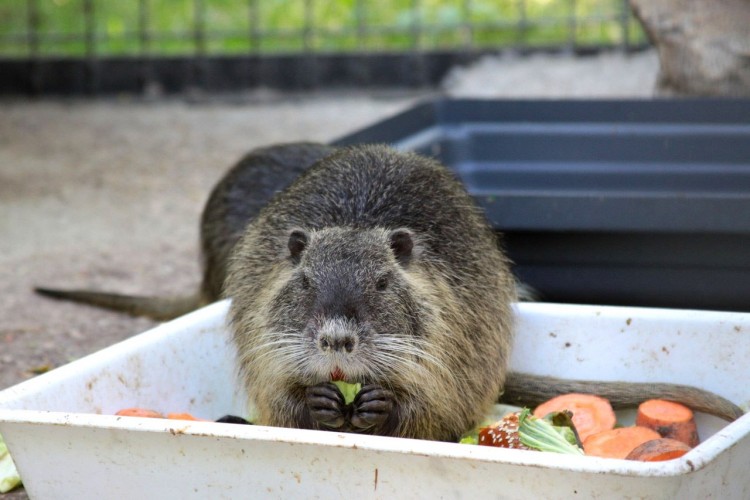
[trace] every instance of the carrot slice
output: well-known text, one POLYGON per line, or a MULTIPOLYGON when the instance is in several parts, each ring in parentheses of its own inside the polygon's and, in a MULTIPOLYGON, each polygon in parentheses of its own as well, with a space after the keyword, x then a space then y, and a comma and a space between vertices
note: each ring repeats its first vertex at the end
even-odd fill
POLYGON ((617 458, 624 459, 634 449, 643 443, 656 439, 660 439, 660 435, 654 430, 643 427, 626 427, 607 430, 590 436, 583 441, 584 451, 586 455, 610 458, 617 458))
POLYGON ((201 421, 205 421, 205 419, 201 419, 194 416, 188 413, 168 413, 167 416, 168 419, 180 420, 201 421))
POLYGON ((144 408, 133 407, 120 410, 114 415, 123 416, 127 416, 149 418, 165 418, 162 414, 153 410, 144 408))
POLYGON ((648 461, 648 462, 668 460, 678 458, 682 456, 692 449, 692 448, 683 442, 674 439, 666 438, 661 438, 648 441, 638 446, 627 455, 626 459, 631 460, 648 461))
POLYGON ((550 413, 568 410, 573 413, 572 419, 579 437, 583 442, 588 436, 614 428, 616 421, 616 416, 608 399, 593 395, 576 393, 570 393, 555 397, 538 406, 533 413, 535 417, 542 418, 550 413))
POLYGON ((663 400, 653 399, 644 402, 639 406, 636 418, 636 425, 650 428, 656 431, 663 437, 681 441, 690 447, 698 446, 699 438, 693 412, 687 407, 679 403, 663 400))

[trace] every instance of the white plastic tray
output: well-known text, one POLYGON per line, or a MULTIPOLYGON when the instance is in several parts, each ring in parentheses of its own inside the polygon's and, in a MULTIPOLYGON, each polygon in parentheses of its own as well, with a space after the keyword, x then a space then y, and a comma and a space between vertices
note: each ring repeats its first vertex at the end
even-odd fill
MULTIPOLYGON (((232 351, 224 325, 227 303, 217 303, 0 393, 0 433, 4 436, 32 499, 94 498, 213 498, 301 497, 412 498, 420 497, 505 498, 750 498, 750 415, 726 426, 714 417, 697 416, 703 443, 680 459, 655 464, 413 440, 254 426, 114 417, 115 410, 136 405, 163 411, 186 411, 212 420, 228 413, 246 415, 245 402, 237 391, 232 351)), ((685 383, 711 390, 747 408, 750 398, 750 314, 562 305, 537 303, 517 305, 517 340, 512 359, 512 368, 562 377, 685 383)))

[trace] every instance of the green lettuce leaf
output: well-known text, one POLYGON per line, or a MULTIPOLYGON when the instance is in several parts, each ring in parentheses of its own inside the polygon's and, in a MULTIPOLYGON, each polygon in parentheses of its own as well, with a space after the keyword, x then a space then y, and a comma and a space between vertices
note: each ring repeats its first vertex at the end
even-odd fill
POLYGON ((6 493, 21 485, 21 479, 15 466, 15 465, 1 436, 0 437, 0 493, 6 493))
POLYGON ((529 409, 524 409, 519 416, 519 436, 522 443, 527 446, 542 451, 546 451, 569 454, 581 455, 585 454, 577 444, 578 440, 576 435, 572 428, 567 426, 556 426, 552 425, 551 420, 542 419, 534 417, 529 409))
POLYGON ((344 397, 346 404, 351 404, 361 389, 362 385, 361 383, 350 383, 342 381, 332 381, 337 386, 344 397))
POLYGON ((460 439, 459 444, 479 445, 478 430, 479 429, 475 429, 475 430, 471 432, 466 434, 460 439))

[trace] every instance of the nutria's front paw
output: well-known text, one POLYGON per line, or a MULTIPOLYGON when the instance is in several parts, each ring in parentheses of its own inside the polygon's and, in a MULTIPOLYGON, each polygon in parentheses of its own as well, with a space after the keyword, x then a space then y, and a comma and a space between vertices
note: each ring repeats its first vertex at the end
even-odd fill
POLYGON ((369 432, 375 434, 389 434, 394 423, 395 398, 393 392, 385 389, 377 385, 365 385, 356 396, 352 404, 353 408, 351 419, 351 424, 355 430, 369 432))
POLYGON ((305 395, 305 400, 311 416, 313 420, 325 428, 334 429, 339 429, 346 423, 347 408, 344 397, 336 385, 330 382, 326 382, 313 386, 307 387, 305 395))

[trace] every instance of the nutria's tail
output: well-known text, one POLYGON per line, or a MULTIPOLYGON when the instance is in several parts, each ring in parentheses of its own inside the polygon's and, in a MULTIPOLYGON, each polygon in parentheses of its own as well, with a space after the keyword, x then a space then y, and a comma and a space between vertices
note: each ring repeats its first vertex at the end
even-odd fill
POLYGON ((172 319, 196 309, 202 305, 201 294, 197 293, 187 296, 167 297, 133 296, 103 292, 83 290, 63 290, 35 287, 35 292, 47 297, 83 303, 126 313, 135 316, 145 316, 160 320, 172 319))
POLYGON ((664 399, 681 403, 696 411, 707 413, 732 422, 744 414, 743 410, 728 400, 713 393, 690 386, 664 383, 641 383, 568 380, 513 372, 508 374, 504 391, 500 398, 502 402, 509 404, 518 404, 533 407, 553 397, 567 393, 581 393, 594 394, 608 399, 615 409, 633 407, 648 399, 664 399))

